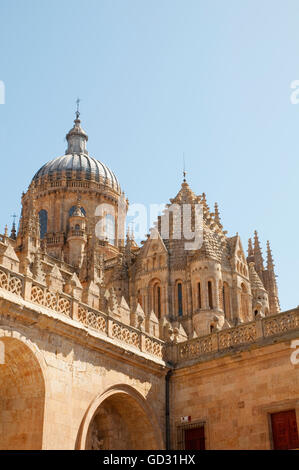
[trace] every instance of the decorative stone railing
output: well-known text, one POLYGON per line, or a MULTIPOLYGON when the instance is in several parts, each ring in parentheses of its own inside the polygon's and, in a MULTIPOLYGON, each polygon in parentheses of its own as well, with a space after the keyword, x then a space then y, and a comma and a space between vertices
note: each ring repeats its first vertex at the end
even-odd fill
POLYGON ((87 182, 83 181, 67 181, 66 186, 69 187, 74 187, 79 188, 77 187, 84 188, 89 188, 90 186, 91 185, 87 182))
POLYGON ((59 313, 61 313, 71 318, 71 305, 72 299, 65 294, 53 293, 43 286, 36 284, 38 283, 33 283, 31 289, 31 296, 30 300, 33 302, 51 309, 59 313))
POLYGON ((143 330, 124 324, 110 315, 92 308, 85 304, 62 292, 53 292, 41 283, 22 274, 12 273, 8 269, 0 266, 0 288, 1 288, 35 304, 40 305, 79 322, 87 328, 99 332, 104 337, 111 338, 121 345, 122 343, 160 359, 163 359, 165 355, 165 342, 149 335, 143 330))
POLYGON ((92 309, 86 305, 80 303, 78 309, 78 320, 87 327, 98 331, 118 341, 134 347, 139 350, 160 358, 163 359, 165 352, 165 345, 164 341, 158 339, 150 336, 145 332, 129 325, 125 324, 114 318, 107 315, 102 312, 92 309))
POLYGON ((83 237, 85 239, 87 238, 86 234, 84 230, 78 230, 74 229, 69 232, 69 236, 74 237, 83 237))
POLYGON ((60 234, 47 234, 46 237, 47 245, 54 245, 64 243, 64 236, 61 232, 60 234))
POLYGON ((175 348, 173 360, 180 361, 184 361, 199 358, 219 352, 226 351, 242 346, 253 344, 268 338, 282 335, 286 333, 298 330, 299 337, 299 308, 293 310, 270 316, 249 323, 243 324, 233 328, 224 330, 177 344, 175 348))
POLYGON ((299 307, 298 309, 289 311, 282 314, 277 315, 269 317, 263 318, 263 332, 265 337, 269 337, 277 335, 293 330, 299 329, 299 307))
POLYGON ((135 329, 127 325, 124 325, 118 321, 113 320, 111 332, 112 332, 112 337, 125 343, 141 349, 141 345, 140 341, 141 339, 138 330, 135 329))
POLYGON ((87 327, 108 334, 108 316, 96 310, 94 310, 87 306, 88 305, 79 304, 78 309, 78 313, 77 317, 80 322, 87 327))
POLYGON ((61 187, 62 185, 62 181, 54 181, 50 183, 51 187, 61 187))
POLYGON ((15 273, 0 265, 0 288, 25 299, 25 300, 49 309, 78 322, 88 329, 99 332, 102 338, 110 338, 120 345, 122 344, 157 358, 178 362, 182 362, 195 359, 205 359, 216 353, 226 352, 244 346, 256 344, 262 341, 297 331, 299 337, 299 308, 253 321, 233 328, 227 329, 201 337, 179 343, 171 343, 166 346, 165 342, 155 337, 151 336, 143 330, 123 323, 113 316, 92 308, 63 292, 52 292, 43 284, 23 274, 15 273))
POLYGON ((146 353, 152 354, 162 359, 164 356, 164 348, 165 350, 164 342, 151 338, 153 337, 145 336, 145 340, 144 349, 146 353))
POLYGON ((18 274, 12 273, 7 269, 1 266, 0 271, 0 288, 2 288, 10 292, 19 296, 23 296, 23 276, 18 274))
POLYGON ((234 328, 227 330, 222 331, 217 334, 218 342, 218 346, 219 350, 227 349, 231 347, 255 342, 257 338, 257 326, 256 322, 244 325, 234 328))

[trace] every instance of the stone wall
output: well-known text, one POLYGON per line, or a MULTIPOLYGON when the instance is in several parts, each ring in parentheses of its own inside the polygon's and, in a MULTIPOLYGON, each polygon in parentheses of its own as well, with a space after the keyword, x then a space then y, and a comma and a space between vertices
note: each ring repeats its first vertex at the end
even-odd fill
POLYGON ((20 275, 15 278, 10 277, 0 293, 0 338, 5 347, 5 361, 0 366, 0 449, 113 449, 117 447, 133 449, 163 449, 165 445, 165 376, 170 367, 173 369, 170 383, 171 449, 183 447, 183 429, 180 418, 191 415, 191 425, 205 423, 206 445, 207 449, 268 449, 272 446, 269 413, 297 408, 298 417, 299 365, 291 364, 291 341, 298 338, 299 324, 299 310, 296 309, 191 340, 177 343, 174 334, 167 344, 156 338, 149 338, 144 331, 124 325, 109 316, 99 316, 107 321, 108 328, 104 331, 96 327, 90 315, 97 312, 87 312, 88 322, 74 318, 63 312, 51 309, 42 302, 27 301, 21 294, 24 289, 20 275), (149 339, 163 346, 163 355, 145 345, 149 339), (132 342, 133 333, 140 339, 137 343, 132 342), (117 334, 112 333, 115 325, 120 328, 117 334))
MULTIPOLYGON (((86 436, 90 424, 100 405, 104 403, 102 397, 120 394, 124 404, 124 408, 129 414, 134 402, 139 413, 135 427, 141 437, 143 425, 151 428, 152 445, 157 448, 164 448, 164 411, 165 407, 164 368, 160 366, 153 367, 144 359, 139 363, 131 352, 119 354, 114 351, 94 350, 94 341, 85 334, 85 338, 78 336, 76 340, 62 336, 52 331, 50 323, 42 329, 23 325, 14 320, 6 318, 0 328, 0 336, 9 347, 5 348, 5 364, 0 365, 0 448, 42 449, 65 449, 84 448, 88 445, 86 436), (22 351, 23 357, 18 354, 13 356, 13 351, 22 351), (8 375, 10 369, 14 372, 8 375)), ((135 434, 130 437, 136 449, 140 444, 135 434)), ((117 433, 117 425, 108 430, 112 433, 117 433)), ((122 416, 126 426, 126 415, 122 416)))
POLYGON ((291 339, 276 344, 266 345, 244 351, 236 351, 223 356, 179 368, 174 371, 171 383, 172 448, 183 448, 184 444, 182 439, 184 427, 181 422, 181 416, 191 416, 191 422, 185 426, 195 423, 205 423, 206 449, 270 449, 272 445, 271 437, 270 418, 270 413, 292 409, 297 409, 297 422, 299 430, 299 365, 293 365, 290 360, 291 352, 291 339))

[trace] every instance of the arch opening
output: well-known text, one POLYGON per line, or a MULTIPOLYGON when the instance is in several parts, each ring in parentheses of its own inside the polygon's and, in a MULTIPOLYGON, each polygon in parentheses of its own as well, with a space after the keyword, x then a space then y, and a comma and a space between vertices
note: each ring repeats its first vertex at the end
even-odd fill
POLYGON ((43 429, 45 397, 45 386, 43 374, 38 361, 29 347, 21 341, 14 338, 0 337, 1 342, 4 344, 4 363, 0 365, 0 450, 37 450, 42 449, 43 429))
POLYGON ((90 423, 88 428, 86 442, 86 449, 93 450, 150 450, 159 448, 153 426, 150 419, 145 410, 137 400, 130 395, 120 391, 108 396, 99 406, 96 410, 90 423))

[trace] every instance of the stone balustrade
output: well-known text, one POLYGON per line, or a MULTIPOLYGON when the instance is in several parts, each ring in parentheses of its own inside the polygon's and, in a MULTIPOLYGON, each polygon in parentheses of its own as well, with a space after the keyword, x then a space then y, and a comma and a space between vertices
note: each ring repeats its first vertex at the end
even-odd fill
POLYGON ((289 332, 299 331, 299 308, 263 318, 228 329, 221 330, 215 333, 179 343, 172 343, 168 345, 166 354, 166 345, 164 341, 150 335, 143 330, 121 322, 113 316, 92 308, 63 292, 53 292, 44 285, 29 277, 19 273, 12 272, 1 265, 0 270, 0 288, 34 303, 40 305, 79 322, 87 328, 99 332, 102 336, 112 338, 117 342, 126 344, 138 350, 161 359, 167 359, 176 362, 181 362, 208 357, 212 354, 223 352, 228 352, 241 346, 247 346, 272 337, 278 337, 289 332))
POLYGON ((286 333, 298 330, 299 337, 299 308, 296 309, 273 315, 247 323, 238 326, 233 328, 227 329, 201 337, 186 341, 175 346, 176 350, 172 353, 176 357, 172 358, 179 362, 204 357, 215 353, 228 351, 244 345, 256 344, 260 341, 273 337, 277 337, 286 333))
POLYGON ((30 300, 33 302, 51 309, 59 313, 61 313, 71 318, 71 310, 72 298, 68 295, 56 292, 56 293, 51 292, 50 290, 40 284, 39 284, 34 281, 31 287, 31 295, 30 300))
POLYGON ((1 266, 0 271, 0 288, 2 288, 10 292, 19 296, 23 296, 24 290, 24 278, 21 274, 13 273, 6 268, 1 266))
POLYGON ((141 329, 135 328, 129 325, 125 324, 105 313, 92 308, 85 304, 62 292, 53 292, 44 285, 29 277, 22 274, 10 272, 8 269, 0 266, 0 288, 1 288, 36 304, 40 305, 79 322, 87 328, 98 332, 119 342, 131 346, 137 350, 151 355, 160 359, 164 359, 165 349, 165 343, 157 338, 151 336, 141 329))
POLYGON ((60 244, 64 242, 64 236, 61 232, 60 234, 47 234, 46 237, 47 245, 51 245, 60 244))
POLYGON ((86 241, 87 237, 85 232, 86 231, 77 229, 74 229, 70 230, 70 231, 68 236, 75 237, 81 237, 85 239, 86 241))

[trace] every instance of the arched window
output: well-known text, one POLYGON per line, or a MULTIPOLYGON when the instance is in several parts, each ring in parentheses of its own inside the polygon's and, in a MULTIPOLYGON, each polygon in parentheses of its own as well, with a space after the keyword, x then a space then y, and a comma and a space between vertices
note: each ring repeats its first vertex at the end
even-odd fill
POLYGON ((161 317, 161 288, 158 282, 153 287, 153 309, 159 320, 161 317))
POLYGON ((41 210, 38 214, 39 218, 40 228, 40 237, 42 240, 45 236, 47 232, 48 216, 48 214, 46 210, 41 210))
POLYGON ((208 305, 210 309, 213 309, 213 299, 212 286, 212 282, 210 281, 208 281, 208 305))
POLYGON ((178 311, 178 315, 181 316, 183 315, 183 300, 182 287, 182 283, 179 282, 177 285, 177 299, 178 311))
POLYGON ((201 309, 202 308, 201 295, 201 286, 200 282, 198 282, 197 287, 197 297, 198 305, 198 309, 201 309))
POLYGON ((75 230, 80 230, 80 225, 78 224, 75 225, 75 230))
POLYGON ((107 214, 105 217, 105 235, 108 240, 109 243, 113 245, 114 245, 115 241, 115 222, 114 218, 112 214, 107 214))
POLYGON ((231 315, 230 310, 230 292, 228 284, 225 281, 223 284, 223 310, 227 318, 230 318, 231 315))
MULTIPOLYGON (((69 211, 69 216, 72 216, 74 212, 77 207, 78 206, 72 206, 69 211)), ((84 215, 85 216, 86 216, 86 212, 84 208, 82 207, 80 208, 82 212, 84 215)))

